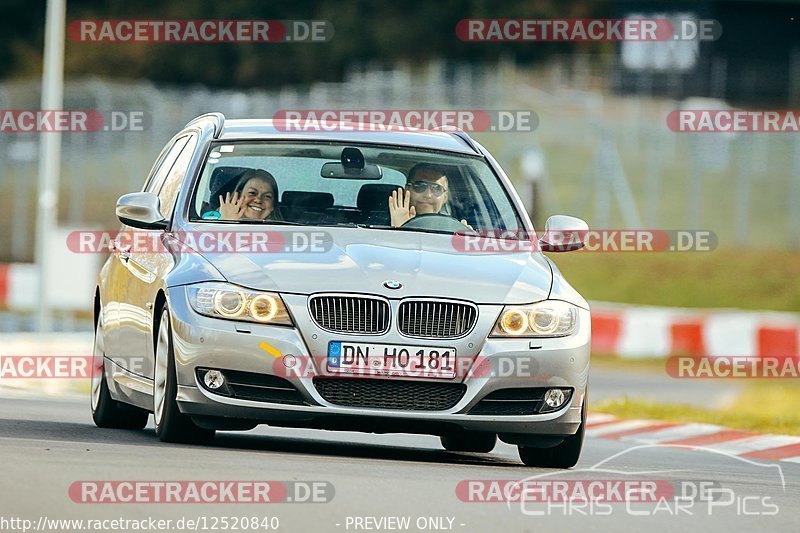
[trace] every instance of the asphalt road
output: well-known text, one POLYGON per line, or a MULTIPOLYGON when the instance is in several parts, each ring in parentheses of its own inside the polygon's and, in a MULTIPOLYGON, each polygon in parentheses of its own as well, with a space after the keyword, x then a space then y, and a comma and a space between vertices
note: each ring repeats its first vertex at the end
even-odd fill
MULTIPOLYGON (((181 517, 206 519, 206 526, 224 530, 222 521, 213 522, 214 517, 277 517, 280 531, 374 531, 378 530, 542 531, 549 526, 572 531, 669 531, 708 528, 735 531, 797 531, 800 525, 796 504, 800 495, 800 465, 761 461, 751 463, 741 459, 698 451, 667 448, 632 449, 628 443, 588 438, 582 459, 575 470, 556 472, 522 466, 513 447, 501 443, 490 455, 449 453, 440 448, 437 439, 423 436, 338 433, 261 427, 248 433, 221 433, 209 447, 161 444, 150 426, 143 431, 103 430, 92 425, 87 399, 73 395, 54 400, 25 396, 0 398, 0 459, 2 466, 0 508, 0 531, 22 531, 9 519, 24 518, 38 526, 41 515, 51 519, 172 519, 174 524, 166 531, 182 531, 174 525, 181 517), (169 481, 198 480, 327 481, 336 493, 328 503, 214 504, 161 503, 149 504, 119 504, 77 503, 70 499, 69 487, 77 481, 105 481, 110 480, 169 481), (463 502, 455 489, 464 480, 519 480, 547 473, 550 480, 653 480, 673 486, 725 488, 710 505, 708 499, 697 499, 678 513, 670 495, 661 503, 617 503, 592 509, 555 502, 550 504, 463 502), (371 521, 406 516, 410 524, 371 521), (596 467, 601 460, 621 453, 618 457, 596 467)), ((43 528, 47 531, 77 531, 75 523, 70 529, 43 528)), ((473 494, 486 495, 482 489, 473 494)))

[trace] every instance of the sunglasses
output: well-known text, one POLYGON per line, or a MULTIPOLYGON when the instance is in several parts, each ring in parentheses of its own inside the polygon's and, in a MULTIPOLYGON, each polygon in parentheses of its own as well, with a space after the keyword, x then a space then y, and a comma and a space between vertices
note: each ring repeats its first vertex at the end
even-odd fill
POLYGON ((442 186, 438 184, 422 180, 411 182, 411 186, 415 193, 423 193, 429 189, 433 195, 437 197, 442 195, 444 193, 448 190, 442 186))

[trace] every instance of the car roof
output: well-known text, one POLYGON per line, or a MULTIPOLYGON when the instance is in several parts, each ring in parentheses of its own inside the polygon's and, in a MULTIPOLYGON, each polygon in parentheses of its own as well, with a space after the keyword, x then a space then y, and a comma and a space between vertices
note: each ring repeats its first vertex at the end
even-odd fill
POLYGON ((374 125, 374 128, 367 124, 336 121, 326 121, 324 125, 332 131, 292 131, 292 125, 287 126, 285 120, 269 119, 223 119, 224 122, 220 132, 214 137, 218 140, 285 140, 372 143, 404 146, 461 153, 473 155, 482 155, 465 132, 445 132, 426 130, 380 131, 363 131, 371 129, 379 130, 382 125, 374 125))

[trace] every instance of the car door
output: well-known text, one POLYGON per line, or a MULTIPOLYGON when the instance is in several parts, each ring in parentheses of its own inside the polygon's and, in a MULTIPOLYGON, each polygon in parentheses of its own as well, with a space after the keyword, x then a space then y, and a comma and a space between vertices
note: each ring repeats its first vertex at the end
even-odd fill
MULTIPOLYGON (((137 265, 130 265, 132 249, 130 239, 126 237, 141 231, 126 225, 122 225, 119 236, 111 244, 112 257, 106 284, 105 321, 106 353, 114 362, 135 373, 140 374, 143 367, 143 346, 141 336, 137 331, 145 320, 145 315, 137 304, 136 291, 138 275, 143 275, 137 265)), ((189 135, 185 135, 171 141, 163 150, 159 161, 152 171, 144 190, 149 192, 158 193, 179 155, 189 139, 189 135)))
MULTIPOLYGON (((164 275, 171 271, 174 266, 173 255, 164 250, 152 250, 150 243, 161 242, 164 230, 137 230, 145 234, 143 239, 148 245, 144 250, 133 248, 126 266, 128 270, 128 300, 135 309, 136 321, 130 332, 131 338, 137 347, 136 358, 131 360, 131 365, 136 365, 136 373, 148 378, 153 378, 152 337, 155 298, 164 275)), ((155 193, 159 196, 161 213, 166 220, 171 221, 176 200, 197 146, 198 139, 196 134, 190 134, 176 159, 155 193)))

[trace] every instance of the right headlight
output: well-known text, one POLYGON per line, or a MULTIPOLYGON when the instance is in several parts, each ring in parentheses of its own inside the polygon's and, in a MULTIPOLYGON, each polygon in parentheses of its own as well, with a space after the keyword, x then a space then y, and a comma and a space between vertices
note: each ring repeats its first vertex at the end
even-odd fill
POLYGON ((567 336, 573 333, 577 328, 579 312, 577 307, 566 302, 554 300, 546 300, 535 304, 506 306, 500 315, 490 336, 497 337, 556 337, 567 336))
POLYGON ((292 325, 292 321, 284 304, 279 294, 270 292, 260 292, 244 289, 233 285, 221 283, 202 283, 188 288, 189 300, 193 309, 201 314, 218 318, 246 321, 265 324, 292 325))

